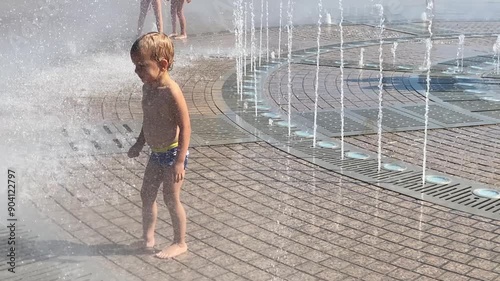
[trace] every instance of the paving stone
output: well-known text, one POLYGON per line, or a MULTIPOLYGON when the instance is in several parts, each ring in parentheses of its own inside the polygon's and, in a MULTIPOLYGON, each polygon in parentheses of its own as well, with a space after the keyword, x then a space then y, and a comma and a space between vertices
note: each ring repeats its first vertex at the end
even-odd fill
MULTIPOLYGON (((44 186, 45 197, 38 202, 46 214, 76 241, 73 247, 80 251, 95 251, 89 259, 100 258, 112 263, 111 273, 114 269, 128 270, 143 280, 434 280, 500 280, 498 266, 500 233, 498 220, 469 214, 382 189, 377 185, 342 176, 337 172, 292 155, 275 143, 238 141, 233 144, 206 145, 196 131, 192 138, 201 141, 191 148, 191 160, 182 194, 188 215, 188 253, 173 260, 159 260, 148 254, 134 254, 123 246, 142 236, 140 191, 147 155, 131 160, 123 152, 73 157, 65 161, 67 176, 62 177, 59 188, 44 186)), ((500 136, 498 124, 484 124, 480 126, 457 128, 437 128, 429 131, 428 167, 433 170, 493 186, 500 180, 496 172, 500 167, 493 157, 500 151, 495 140, 500 136)), ((183 89, 194 125, 208 118, 218 120, 233 113, 223 97, 221 77, 234 67, 234 58, 197 58, 188 66, 179 67, 175 75, 183 89)), ((134 84, 121 91, 87 99, 84 105, 72 105, 74 114, 85 115, 91 125, 98 121, 133 124, 140 124, 142 117, 140 85, 134 84)), ((355 68, 343 69, 346 79, 345 104, 347 110, 375 109, 378 103, 378 70, 366 68, 362 74, 355 68)), ((339 68, 332 64, 338 59, 338 51, 322 54, 325 64, 320 67, 320 104, 323 132, 338 125, 334 118, 341 103, 338 90, 339 68)), ((391 70, 384 73, 384 106, 394 108, 409 106, 422 110, 425 99, 414 87, 412 73, 391 70)), ((423 134, 420 130, 383 132, 383 154, 416 166, 422 166, 423 134)), ((315 65, 293 62, 293 112, 301 111, 312 116, 314 105, 314 87, 315 65)), ((287 110, 286 93, 287 72, 283 65, 267 77, 265 96, 275 106, 287 110)), ((401 43, 398 48, 398 64, 419 65, 425 52, 423 40, 401 43)), ((171 243, 171 223, 164 204, 159 203, 160 215, 157 228, 157 248, 171 243)), ((377 28, 365 25, 345 26, 346 42, 377 39, 377 28)), ((377 136, 366 132, 345 137, 346 143, 373 152, 377 151, 377 136)), ((448 49, 458 40, 451 37, 436 44, 432 61, 456 60, 456 52, 448 49)), ((497 31, 498 23, 440 23, 444 29, 497 31)), ((479 53, 488 55, 496 36, 468 39, 467 43, 479 53)), ((306 26, 297 26, 293 34, 302 39, 297 46, 315 47, 315 34, 306 26)), ((201 44, 211 37, 226 40, 230 49, 234 46, 234 34, 190 38, 190 43, 201 44)), ((378 45, 365 46, 366 63, 378 63, 378 45)), ((338 27, 334 27, 323 35, 325 45, 339 43, 338 27)), ((345 57, 355 64, 359 57, 359 47, 345 50, 345 57)), ((391 44, 383 45, 385 61, 392 61, 391 44)), ((358 120, 361 127, 376 127, 376 120, 358 120)), ((420 30, 409 24, 393 27, 416 32, 420 30)), ((387 38, 409 36, 395 31, 387 31, 387 38)), ((451 82, 440 76, 444 90, 451 82)), ((138 137, 135 126, 129 137, 138 137)), ((397 111, 392 117, 409 116, 397 111)), ((187 51, 185 46, 177 45, 181 51, 187 51)), ((455 117, 466 118, 456 113, 455 117)))

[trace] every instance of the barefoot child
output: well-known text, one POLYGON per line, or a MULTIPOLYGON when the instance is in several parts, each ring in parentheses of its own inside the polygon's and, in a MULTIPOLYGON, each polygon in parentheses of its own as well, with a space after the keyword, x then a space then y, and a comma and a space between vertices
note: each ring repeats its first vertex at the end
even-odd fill
POLYGON ((156 24, 158 32, 162 33, 163 31, 163 24, 162 15, 161 4, 161 0, 141 0, 140 7, 140 11, 137 29, 137 36, 139 37, 142 33, 142 31, 147 13, 151 5, 153 8, 156 20, 156 24))
POLYGON ((168 35, 172 38, 177 39, 183 39, 187 38, 186 27, 186 21, 183 10, 184 2, 190 3, 192 1, 190 0, 170 0, 171 2, 171 12, 172 30, 172 34, 168 35), (181 32, 180 34, 177 34, 176 29, 176 21, 178 17, 179 21, 181 32))
POLYGON ((163 33, 152 32, 142 36, 134 42, 130 52, 132 61, 135 65, 135 71, 144 84, 142 89, 143 126, 137 141, 130 149, 128 153, 128 157, 137 157, 146 143, 150 146, 152 152, 145 170, 141 192, 142 206, 144 247, 151 248, 155 245, 154 234, 157 216, 157 208, 156 199, 160 184, 163 184, 163 197, 171 217, 174 236, 173 243, 155 255, 159 258, 171 258, 188 251, 185 239, 186 225, 186 216, 185 211, 180 201, 180 193, 185 173, 191 131, 188 110, 183 94, 177 83, 171 79, 169 72, 173 66, 174 49, 171 40, 163 33))

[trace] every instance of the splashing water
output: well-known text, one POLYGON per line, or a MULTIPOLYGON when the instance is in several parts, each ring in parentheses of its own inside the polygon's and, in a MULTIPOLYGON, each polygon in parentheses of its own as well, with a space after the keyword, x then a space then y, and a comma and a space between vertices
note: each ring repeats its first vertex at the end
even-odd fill
MULTIPOLYGON (((424 126, 424 135, 423 152, 422 175, 422 189, 425 187, 426 177, 427 146, 428 136, 429 110, 429 100, 430 84, 431 80, 430 76, 431 68, 431 60, 432 40, 433 32, 432 34, 433 14, 434 4, 433 0, 427 0, 427 13, 426 13, 428 21, 428 29, 429 37, 426 41, 426 66, 427 70, 426 79, 425 105, 424 126)), ((421 192, 419 226, 419 241, 423 240, 422 239, 423 214, 424 204, 424 194, 425 193, 421 192)))
POLYGON ((283 4, 283 0, 280 0, 280 4, 279 23, 278 40, 278 59, 282 58, 281 57, 281 50, 282 32, 282 17, 283 4))
POLYGON ((243 75, 244 71, 243 70, 245 66, 246 62, 245 60, 244 39, 244 11, 243 0, 238 0, 238 4, 239 10, 238 14, 239 24, 239 29, 238 38, 240 54, 239 53, 240 58, 239 63, 240 61, 240 67, 239 65, 240 73, 240 82, 239 86, 240 90, 240 100, 244 99, 243 98, 243 75))
POLYGON ((340 19, 339 23, 340 35, 340 78, 341 86, 340 84, 341 102, 341 158, 343 161, 344 157, 344 138, 345 122, 344 117, 345 119, 345 115, 344 92, 344 51, 343 46, 344 42, 343 35, 343 23, 344 17, 343 4, 342 0, 339 0, 340 19))
POLYGON ((379 16, 380 20, 379 25, 380 32, 379 33, 379 41, 380 39, 379 48, 379 80, 378 87, 379 91, 378 96, 378 123, 377 121, 378 129, 378 148, 377 152, 378 156, 377 155, 378 163, 378 171, 382 170, 381 169, 382 155, 382 131, 383 109, 382 103, 383 101, 383 47, 384 41, 383 43, 384 21, 385 21, 384 14, 384 10, 382 4, 377 4, 376 6, 379 10, 379 16))
POLYGON ((253 84, 254 82, 254 107, 255 117, 259 116, 258 115, 258 105, 257 107, 258 101, 258 91, 257 89, 258 85, 257 80, 257 76, 254 70, 253 80, 254 78, 253 84))
POLYGON ((493 44, 494 58, 496 55, 495 70, 495 74, 500 74, 500 35, 498 35, 497 39, 494 45, 493 44))
POLYGON ((319 65, 320 55, 320 45, 321 33, 322 11, 323 7, 322 0, 319 0, 318 4, 319 14, 318 24, 317 41, 317 47, 316 64, 315 85, 315 93, 314 114, 313 136, 313 147, 317 146, 316 145, 317 120, 318 97, 319 77, 319 69, 320 63, 319 65))
POLYGON ((288 0, 288 22, 287 26, 288 42, 288 93, 288 136, 291 136, 291 105, 292 87, 291 66, 292 54, 293 32, 293 11, 292 0, 288 0))
POLYGON ((260 31, 259 48, 259 68, 261 65, 262 57, 263 53, 262 49, 263 39, 263 27, 264 9, 264 0, 261 0, 261 8, 260 25, 260 31))
POLYGON ((269 47, 269 4, 268 0, 266 0, 266 62, 269 63, 270 56, 269 47))
POLYGON ((426 67, 427 71, 426 76, 426 81, 425 104, 425 113, 424 120, 425 118, 424 131, 423 158, 423 162, 422 167, 423 170, 422 175, 422 183, 425 187, 425 181, 427 153, 427 141, 428 133, 429 111, 429 100, 430 84, 431 80, 430 76, 431 66, 431 61, 432 39, 432 25, 433 11, 434 5, 433 0, 428 0, 427 9, 427 13, 429 38, 426 41, 426 67))
POLYGON ((459 42, 457 50, 457 67, 456 67, 458 72, 463 72, 463 66, 464 50, 464 46, 465 34, 464 36, 463 34, 459 36, 459 42))
POLYGON ((398 42, 393 42, 392 49, 391 47, 391 52, 393 56, 393 68, 396 64, 396 53, 398 45, 398 42))
POLYGON ((360 50, 360 56, 358 64, 360 68, 361 66, 361 69, 364 65, 364 54, 365 50, 366 49, 362 48, 360 50))
POLYGON ((236 64, 237 86, 236 84, 237 90, 237 94, 239 94, 241 101, 243 98, 243 71, 242 67, 243 61, 243 44, 242 39, 243 39, 242 35, 243 29, 243 6, 242 0, 235 0, 234 5, 235 7, 233 13, 234 20, 235 38, 235 48, 237 53, 236 56, 236 64))
POLYGON ((243 47, 244 53, 244 61, 243 65, 244 73, 245 77, 247 74, 247 34, 248 25, 247 27, 248 11, 248 7, 247 2, 245 2, 244 9, 244 28, 243 26, 244 34, 244 49, 243 47))
POLYGON ((233 20, 235 35, 235 49, 237 53, 235 57, 236 63, 235 61, 236 66, 237 88, 237 94, 241 96, 240 89, 239 85, 240 85, 240 75, 239 51, 239 41, 238 43, 239 35, 238 37, 239 29, 238 8, 238 2, 234 1, 235 8, 233 11, 233 20))
POLYGON ((332 19, 331 14, 327 12, 326 15, 326 24, 331 25, 332 23, 332 19))
POLYGON ((250 49, 251 59, 250 63, 251 69, 255 76, 256 64, 256 45, 255 40, 256 42, 255 15, 254 6, 254 2, 253 0, 250 2, 251 24, 251 35, 250 40, 251 44, 250 49))

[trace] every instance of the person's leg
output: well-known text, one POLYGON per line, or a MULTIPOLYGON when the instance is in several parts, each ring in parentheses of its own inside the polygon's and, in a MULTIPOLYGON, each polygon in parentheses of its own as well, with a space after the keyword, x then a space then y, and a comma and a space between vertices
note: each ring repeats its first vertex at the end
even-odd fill
POLYGON ((177 4, 178 0, 170 0, 171 2, 171 15, 172 33, 168 36, 170 37, 174 37, 178 35, 176 31, 177 13, 177 4))
POLYGON ((166 247, 160 252, 156 254, 157 257, 166 259, 167 258, 172 258, 181 254, 187 251, 187 247, 185 239, 186 231, 186 215, 185 210, 180 200, 180 193, 183 180, 175 183, 173 169, 171 166, 167 171, 168 176, 163 183, 163 196, 171 217, 174 236, 172 244, 166 247))
POLYGON ((144 24, 144 22, 152 0, 141 0, 140 7, 140 12, 138 22, 137 30, 137 34, 138 38, 142 33, 142 31, 144 24))
POLYGON ((181 31, 180 35, 175 38, 177 39, 183 39, 187 38, 186 27, 186 19, 183 10, 185 0, 177 0, 178 5, 177 6, 177 15, 179 19, 180 27, 181 31))
POLYGON ((162 13, 161 4, 161 0, 152 0, 152 4, 155 15, 157 28, 158 32, 163 33, 163 26, 162 13))
POLYGON ((159 187, 163 179, 161 175, 162 175, 161 167, 154 163, 150 159, 147 165, 144 176, 143 183, 141 191, 142 209, 143 227, 143 238, 145 242, 145 247, 149 248, 154 246, 155 242, 154 233, 156 224, 157 216, 157 206, 156 199, 159 187))

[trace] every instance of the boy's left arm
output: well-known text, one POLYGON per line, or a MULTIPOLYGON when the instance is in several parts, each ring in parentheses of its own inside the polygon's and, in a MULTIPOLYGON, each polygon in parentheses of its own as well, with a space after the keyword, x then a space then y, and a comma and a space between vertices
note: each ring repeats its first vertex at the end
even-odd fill
POLYGON ((175 181, 182 180, 184 176, 184 163, 187 153, 190 141, 191 131, 191 127, 188 109, 184 96, 180 88, 177 85, 172 91, 172 95, 174 103, 174 110, 175 118, 179 127, 178 147, 178 151, 176 166, 182 171, 176 172, 176 177, 180 176, 181 178, 175 181))

